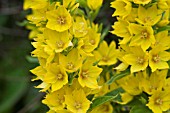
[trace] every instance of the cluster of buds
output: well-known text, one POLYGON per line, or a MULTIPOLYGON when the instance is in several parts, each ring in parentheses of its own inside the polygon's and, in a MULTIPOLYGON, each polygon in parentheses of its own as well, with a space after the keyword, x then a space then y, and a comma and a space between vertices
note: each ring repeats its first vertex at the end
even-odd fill
POLYGON ((25 0, 24 5, 25 10, 32 8, 32 14, 27 16, 28 23, 27 28, 31 30, 29 38, 33 40, 32 44, 35 49, 31 54, 38 59, 40 65, 30 71, 37 77, 32 80, 40 80, 42 83, 36 87, 46 94, 42 102, 49 107, 48 113, 120 113, 124 112, 137 113, 160 113, 168 111, 170 108, 170 80, 169 76, 170 54, 170 38, 168 30, 170 30, 169 24, 170 12, 170 0, 116 0, 111 3, 111 7, 116 9, 113 16, 117 16, 118 21, 114 23, 111 33, 119 37, 121 37, 118 44, 113 41, 111 41, 109 45, 104 39, 107 31, 101 26, 103 25, 94 22, 99 12, 102 5, 105 5, 103 0, 25 0))

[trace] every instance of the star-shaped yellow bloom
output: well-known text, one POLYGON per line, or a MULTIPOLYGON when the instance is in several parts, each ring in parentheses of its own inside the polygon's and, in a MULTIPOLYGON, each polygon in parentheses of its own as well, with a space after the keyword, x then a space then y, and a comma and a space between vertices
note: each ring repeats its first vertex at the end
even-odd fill
POLYGON ((124 61, 128 62, 126 63, 132 66, 131 67, 131 69, 130 67, 131 73, 136 72, 143 70, 145 70, 148 65, 148 53, 143 51, 141 48, 142 47, 132 47, 131 49, 131 53, 128 54, 123 57, 124 61))
POLYGON ((116 63, 117 61, 117 55, 118 51, 116 49, 116 45, 114 41, 113 40, 109 46, 108 45, 106 41, 104 41, 102 42, 101 43, 98 49, 99 50, 94 51, 94 55, 96 58, 96 59, 100 60, 98 64, 99 65, 111 65, 116 63))
POLYGON ((65 7, 61 6, 59 6, 56 10, 52 10, 47 12, 46 15, 46 16, 48 20, 46 27, 50 29, 55 30, 59 32, 62 32, 69 29, 72 25, 72 19, 70 14, 65 7))
POLYGON ((142 6, 140 5, 138 9, 138 18, 136 18, 136 21, 141 24, 144 25, 152 26, 156 24, 157 22, 158 24, 158 22, 161 18, 161 14, 158 14, 158 10, 156 5, 153 5, 153 6, 146 9, 142 6))
POLYGON ((90 106, 90 102, 86 97, 86 96, 83 90, 81 89, 79 90, 74 90, 72 93, 72 94, 65 95, 65 102, 67 106, 67 109, 73 112, 74 113, 86 113, 88 109, 90 106))
POLYGON ((170 106, 169 107, 170 103, 170 99, 169 92, 170 94, 169 90, 162 91, 158 90, 156 91, 155 91, 153 95, 150 97, 149 98, 149 103, 146 105, 155 113, 163 113, 163 111, 165 111, 169 110, 170 106))
POLYGON ((131 46, 141 46, 141 47, 144 51, 148 49, 151 45, 152 43, 153 45, 156 41, 155 42, 154 32, 151 26, 143 26, 136 24, 131 23, 129 27, 132 33, 134 34, 131 40, 130 45, 131 46))
POLYGON ((67 56, 66 56, 62 54, 59 55, 59 63, 66 71, 71 73, 74 72, 75 72, 81 67, 82 63, 82 57, 81 59, 79 52, 78 54, 78 50, 74 48, 75 49, 73 49, 69 52, 67 56))
POLYGON ((158 69, 168 69, 169 67, 168 63, 166 62, 170 60, 170 53, 164 50, 168 49, 166 47, 158 46, 156 47, 154 47, 149 53, 149 66, 151 67, 152 71, 153 72, 157 70, 158 69))

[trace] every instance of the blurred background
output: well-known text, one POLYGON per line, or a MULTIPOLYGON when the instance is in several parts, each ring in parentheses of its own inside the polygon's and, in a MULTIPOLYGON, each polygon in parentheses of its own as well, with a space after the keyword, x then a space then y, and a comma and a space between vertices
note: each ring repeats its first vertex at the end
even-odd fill
MULTIPOLYGON (((46 113, 48 110, 48 108, 40 102, 43 99, 44 95, 43 93, 39 93, 39 89, 34 88, 34 86, 38 85, 41 81, 31 82, 31 78, 33 78, 33 75, 28 70, 32 69, 38 65, 35 60, 37 60, 30 57, 30 53, 33 49, 31 42, 28 38, 29 31, 24 27, 24 24, 25 16, 31 12, 29 11, 23 11, 22 8, 23 4, 23 0, 0 0, 0 113, 46 113)), ((112 12, 113 14, 113 9, 109 8, 111 0, 107 0, 104 4, 97 19, 95 21, 100 23, 104 23, 104 27, 110 27, 110 30, 115 19, 111 18, 112 12)), ((117 40, 117 38, 113 38, 114 36, 110 34, 107 34, 107 36, 106 40, 109 42, 114 39, 117 40)))
POLYGON ((23 11, 22 8, 23 4, 23 0, 0 0, 0 113, 45 113, 48 109, 46 106, 41 103, 41 101, 43 98, 43 94, 38 92, 40 90, 33 87, 38 84, 39 81, 35 82, 31 82, 32 74, 28 71, 31 69, 37 66, 38 64, 31 60, 33 60, 34 59, 30 59, 30 52, 34 49, 31 45, 31 41, 28 39, 28 35, 29 31, 24 28, 26 27, 22 27, 24 24, 23 20, 24 22, 25 16, 31 11, 23 11))

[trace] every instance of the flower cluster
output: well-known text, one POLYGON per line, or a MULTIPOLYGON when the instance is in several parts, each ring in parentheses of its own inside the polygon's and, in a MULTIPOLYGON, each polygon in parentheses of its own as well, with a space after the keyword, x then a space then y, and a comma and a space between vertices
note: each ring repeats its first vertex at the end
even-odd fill
POLYGON ((120 52, 118 57, 121 62, 119 66, 115 68, 121 71, 125 70, 129 67, 131 74, 124 78, 124 83, 120 84, 125 91, 126 92, 122 94, 123 104, 126 104, 131 101, 138 96, 140 96, 144 99, 143 105, 148 107, 154 113, 161 113, 170 109, 170 95, 169 97, 170 92, 169 79, 170 79, 168 74, 170 57, 170 38, 168 30, 169 21, 170 15, 169 16, 170 6, 170 0, 116 0, 111 3, 111 7, 115 8, 115 12, 114 12, 113 16, 118 16, 117 19, 118 21, 114 23, 112 33, 120 37, 119 44, 120 52))
POLYGON ((111 3, 111 7, 115 9, 113 16, 116 16, 118 21, 114 23, 111 33, 119 37, 121 37, 117 45, 114 40, 109 43, 104 40, 105 36, 109 31, 100 24, 94 22, 97 16, 104 1, 102 0, 76 0, 25 0, 24 5, 25 10, 32 8, 32 14, 28 15, 26 19, 30 22, 26 27, 31 30, 29 38, 33 40, 32 44, 35 49, 31 54, 38 59, 40 65, 30 71, 37 77, 32 80, 39 80, 43 83, 35 87, 41 88, 41 91, 46 93, 46 94, 42 102, 49 107, 48 113, 128 113, 126 112, 135 113, 161 113, 170 109, 170 80, 169 76, 170 54, 170 39, 169 32, 170 4, 169 0, 115 0, 111 3))

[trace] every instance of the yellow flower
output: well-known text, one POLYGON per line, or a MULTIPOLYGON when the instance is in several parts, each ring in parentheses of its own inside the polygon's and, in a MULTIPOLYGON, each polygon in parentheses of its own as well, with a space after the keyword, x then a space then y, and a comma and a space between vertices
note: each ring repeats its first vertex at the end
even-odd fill
POLYGON ((136 4, 140 4, 145 5, 151 2, 153 0, 134 0, 132 1, 136 4))
POLYGON ((90 56, 92 56, 91 53, 96 47, 97 49, 100 39, 100 34, 95 31, 92 29, 88 29, 88 33, 78 42, 78 47, 80 54, 85 55, 87 55, 88 56, 90 52, 90 56))
POLYGON ((166 62, 170 60, 170 53, 164 50, 167 48, 160 46, 156 46, 158 47, 154 47, 149 53, 149 66, 151 67, 152 71, 153 72, 158 69, 168 69, 169 67, 168 63, 166 62))
POLYGON ((136 18, 136 21, 141 24, 146 25, 152 26, 156 24, 161 18, 162 15, 160 14, 158 14, 158 10, 156 5, 153 5, 153 6, 146 9, 142 6, 140 5, 138 9, 138 18, 136 18))
POLYGON ((170 109, 170 99, 169 92, 170 94, 169 90, 167 91, 168 90, 163 91, 157 90, 157 92, 156 90, 150 98, 149 96, 149 103, 146 105, 155 113, 163 113, 161 112, 166 111, 170 109))
POLYGON ((117 55, 118 51, 116 49, 116 45, 114 41, 112 41, 110 45, 109 44, 109 48, 107 42, 105 41, 103 41, 100 45, 97 51, 94 51, 94 56, 97 57, 95 58, 100 60, 98 64, 99 65, 111 65, 116 63, 117 61, 117 55))
POLYGON ((65 105, 64 101, 65 103, 65 96, 64 98, 65 93, 63 89, 60 89, 60 90, 53 92, 49 92, 51 93, 47 94, 45 98, 42 102, 43 103, 47 105, 50 109, 56 111, 64 109, 65 105))
POLYGON ((65 102, 67 106, 67 109, 73 112, 74 113, 86 113, 86 112, 90 106, 90 101, 87 99, 85 94, 83 90, 81 89, 79 90, 74 90, 72 94, 65 95, 65 102))
POLYGON ((167 49, 170 48, 170 36, 168 36, 168 31, 164 31, 157 33, 155 36, 156 41, 154 45, 154 47, 157 46, 161 46, 167 48, 167 49))
POLYGON ((151 94, 149 95, 154 94, 154 91, 158 90, 162 90, 162 89, 165 84, 167 74, 167 70, 163 70, 161 71, 156 71, 152 73, 151 74, 151 75, 146 78, 143 78, 141 81, 140 85, 146 93, 151 94))
POLYGON ((112 16, 120 16, 124 18, 125 17, 129 14, 130 14, 131 10, 132 10, 132 6, 130 2, 127 0, 115 0, 115 1, 111 3, 111 7, 116 9, 116 10, 113 14, 112 16))
POLYGON ((112 105, 108 102, 106 103, 105 103, 93 109, 90 113, 113 113, 113 109, 112 105))
POLYGON ((128 97, 131 98, 131 96, 140 95, 138 94, 142 93, 142 89, 140 89, 139 85, 141 78, 140 76, 135 76, 132 74, 133 75, 129 75, 125 78, 122 78, 124 79, 120 81, 119 84, 129 95, 132 95, 130 96, 128 97))
POLYGON ((124 20, 120 18, 118 18, 118 21, 113 24, 115 25, 112 26, 114 30, 111 32, 111 33, 123 38, 119 43, 120 44, 126 44, 130 41, 131 37, 131 34, 128 27, 129 26, 129 22, 124 20))
POLYGON ((95 10, 101 7, 103 2, 103 0, 98 0, 96 3, 96 0, 87 0, 87 4, 90 9, 95 10))
POLYGON ((119 94, 121 95, 122 102, 117 102, 121 104, 126 104, 132 100, 133 98, 134 97, 130 94, 126 92, 124 93, 119 94))
POLYGON ((75 20, 75 22, 73 22, 73 35, 78 38, 81 37, 83 37, 88 33, 87 24, 84 18, 82 17, 76 17, 75 20))
POLYGON ((158 11, 162 14, 161 20, 156 24, 160 27, 162 27, 168 25, 170 22, 169 18, 170 14, 170 10, 168 9, 166 10, 162 10, 158 11))
POLYGON ((93 64, 88 61, 88 58, 86 61, 82 66, 80 70, 78 80, 80 84, 82 87, 86 86, 90 88, 93 88, 94 89, 99 87, 97 81, 97 79, 102 71, 102 69, 97 67, 98 66, 93 66, 93 64))
POLYGON ((131 32, 135 35, 132 37, 131 43, 130 41, 130 46, 141 46, 141 47, 144 51, 148 49, 151 45, 152 44, 156 43, 155 42, 154 32, 152 28, 153 27, 147 26, 143 26, 135 24, 131 23, 133 24, 130 24, 130 28, 131 32))
POLYGON ((124 61, 128 62, 126 63, 132 66, 131 67, 131 69, 130 67, 131 73, 137 72, 141 70, 145 70, 148 65, 148 53, 143 51, 141 48, 142 47, 132 47, 131 50, 132 53, 130 53, 126 55, 123 57, 124 61))
POLYGON ((51 64, 50 63, 48 67, 47 68, 47 72, 44 77, 44 81, 51 84, 51 88, 52 92, 60 89, 66 84, 68 83, 68 76, 67 74, 61 66, 55 63, 51 64))
POLYGON ((23 6, 24 10, 30 9, 28 8, 37 9, 41 9, 47 6, 48 4, 48 0, 24 0, 24 8, 23 6))
POLYGON ((137 18, 138 14, 138 8, 132 8, 131 12, 130 13, 125 19, 127 21, 132 22, 136 22, 135 18, 137 18))
POLYGON ((45 29, 44 33, 44 37, 48 38, 47 39, 46 42, 47 44, 51 49, 52 50, 56 52, 57 53, 61 52, 68 47, 70 42, 71 36, 68 32, 69 31, 59 32, 53 30, 47 29, 45 29))
POLYGON ((168 0, 159 0, 158 3, 157 3, 159 8, 165 10, 166 10, 170 8, 170 1, 168 0))
POLYGON ((36 24, 36 26, 40 26, 44 24, 45 24, 46 18, 46 9, 39 9, 37 10, 33 10, 32 14, 27 16, 27 18, 30 22, 31 20, 31 23, 36 24))
POLYGON ((59 62, 62 67, 63 65, 63 67, 66 71, 71 73, 76 71, 80 68, 82 64, 82 60, 79 54, 77 49, 73 48, 75 49, 73 49, 69 52, 67 56, 65 56, 61 54, 59 56, 59 62))
POLYGON ((76 0, 63 0, 63 5, 65 8, 69 8, 73 6, 75 4, 76 0))
POLYGON ((46 15, 46 16, 48 20, 46 27, 50 29, 55 30, 59 32, 62 32, 69 29, 72 25, 72 19, 70 14, 65 7, 61 6, 59 6, 56 10, 52 10, 47 12, 46 15))

